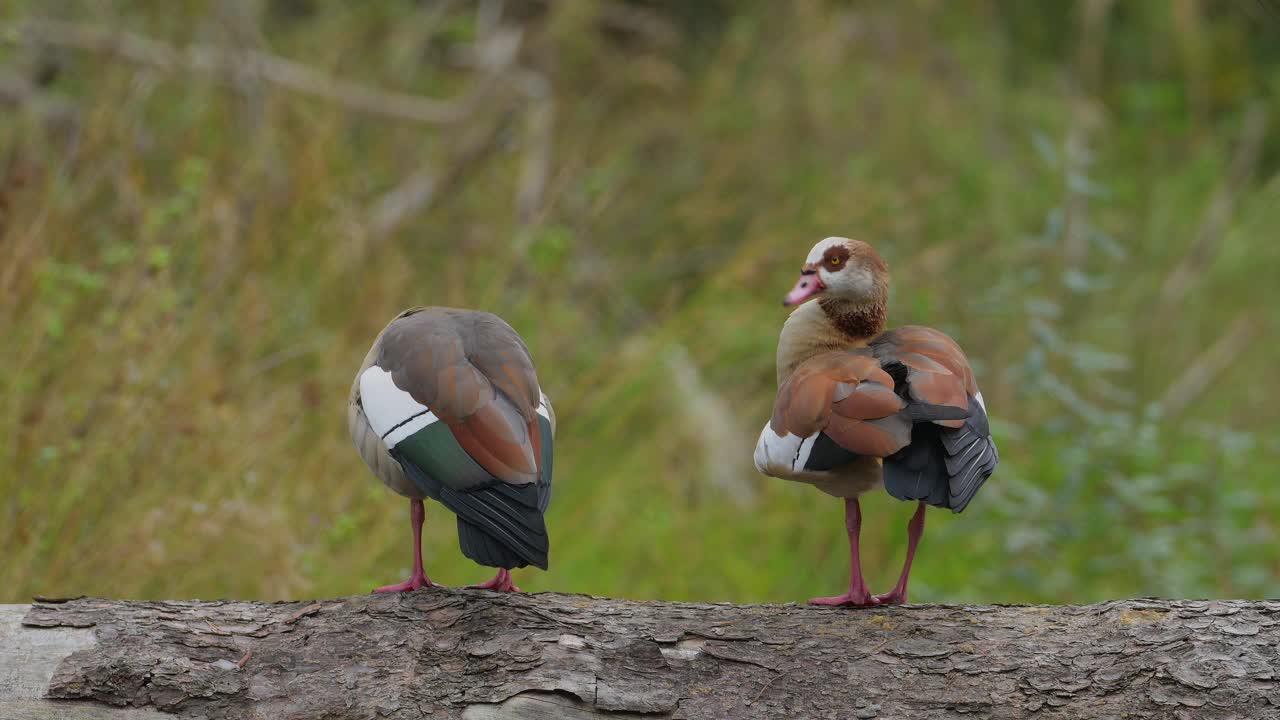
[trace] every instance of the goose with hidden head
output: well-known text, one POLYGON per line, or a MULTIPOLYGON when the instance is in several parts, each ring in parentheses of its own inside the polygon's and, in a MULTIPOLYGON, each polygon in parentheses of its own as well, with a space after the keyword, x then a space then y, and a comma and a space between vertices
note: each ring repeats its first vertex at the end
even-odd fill
POLYGON ((912 560, 923 532, 926 505, 962 512, 997 466, 998 454, 989 429, 985 405, 967 358, 957 343, 939 330, 914 325, 885 330, 889 275, 886 263, 866 242, 831 236, 812 247, 799 279, 782 304, 797 307, 784 323, 777 349, 778 390, 771 419, 762 430, 753 456, 758 470, 766 475, 810 484, 844 501, 850 556, 850 588, 840 596, 811 599, 813 604, 862 606, 905 603, 912 560), (898 581, 892 592, 872 596, 863 579, 859 560, 860 495, 881 485, 896 499, 918 502, 908 526, 908 552, 898 581))
POLYGON ((499 569, 493 580, 473 587, 518 593, 509 570, 527 566, 548 567, 549 539, 543 516, 551 500, 552 456, 555 417, 549 398, 541 391, 531 355, 517 332, 498 316, 486 312, 438 307, 416 307, 401 312, 379 333, 357 373, 349 395, 348 429, 365 464, 391 489, 409 499, 414 551, 413 571, 408 581, 375 589, 375 593, 405 591, 434 585, 423 568, 421 549, 425 497, 434 499, 456 514, 459 545, 464 555, 477 563, 499 569))

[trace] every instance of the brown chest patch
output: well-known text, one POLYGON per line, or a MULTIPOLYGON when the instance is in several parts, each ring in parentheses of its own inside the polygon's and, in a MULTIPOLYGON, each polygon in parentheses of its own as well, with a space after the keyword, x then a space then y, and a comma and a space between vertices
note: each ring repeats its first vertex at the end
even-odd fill
POLYGON ((886 322, 886 303, 878 302, 861 305, 854 305, 836 298, 819 298, 819 304, 835 328, 853 340, 863 340, 883 332, 886 322))

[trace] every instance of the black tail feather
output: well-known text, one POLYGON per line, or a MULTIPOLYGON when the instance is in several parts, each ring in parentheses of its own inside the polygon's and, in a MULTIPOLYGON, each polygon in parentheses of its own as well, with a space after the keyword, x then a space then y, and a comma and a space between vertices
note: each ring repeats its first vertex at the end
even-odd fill
POLYGON ((962 512, 994 470, 998 461, 998 454, 993 440, 990 436, 990 428, 985 410, 975 397, 969 397, 970 414, 963 426, 957 429, 946 428, 941 433, 942 446, 946 453, 946 464, 950 477, 949 505, 955 513, 962 512))
POLYGON ((937 507, 949 508, 949 476, 942 444, 939 437, 941 427, 930 422, 913 425, 911 443, 902 450, 884 460, 883 473, 885 489, 891 496, 904 501, 922 501, 937 507))
POLYGON ((458 516, 457 523, 459 546, 464 556, 481 565, 511 569, 528 566, 528 561, 494 538, 478 526, 458 516))
POLYGON ((991 438, 983 438, 968 447, 965 451, 963 463, 954 474, 950 483, 950 503, 954 512, 961 512, 992 473, 998 461, 995 445, 991 438))
MULTIPOLYGON (((538 488, 533 484, 517 486, 499 483, 492 486, 464 492, 443 488, 441 502, 480 531, 518 557, 526 564, 531 564, 545 570, 548 566, 549 538, 542 513, 538 508, 538 488)), ((463 553, 480 564, 490 564, 470 555, 464 546, 463 553)), ((463 539, 460 525, 460 544, 463 539)))
POLYGON ((513 485, 494 480, 492 484, 464 490, 456 489, 434 481, 413 462, 400 458, 401 465, 414 483, 431 491, 427 493, 457 515, 460 548, 467 557, 480 564, 511 569, 531 565, 548 569, 549 539, 542 511, 542 497, 547 491, 535 484, 513 485))

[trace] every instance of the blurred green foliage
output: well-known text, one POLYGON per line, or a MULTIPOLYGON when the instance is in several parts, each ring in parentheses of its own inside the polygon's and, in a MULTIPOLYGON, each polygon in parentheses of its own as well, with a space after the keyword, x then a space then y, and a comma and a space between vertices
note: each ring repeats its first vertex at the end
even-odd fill
MULTIPOLYGON (((17 0, 0 12, 0 69, 44 82, 39 92, 74 108, 72 122, 53 122, 49 103, 25 102, 0 113, 0 603, 40 593, 182 598, 288 598, 352 594, 402 578, 410 561, 406 504, 369 475, 345 436, 345 403, 350 380, 373 336, 398 309, 418 303, 478 307, 502 314, 527 338, 560 418, 551 571, 516 573, 522 587, 643 598, 786 602, 839 591, 848 578, 840 503, 807 487, 759 477, 749 456, 774 399, 774 344, 785 313, 778 303, 812 243, 827 235, 851 235, 875 243, 895 271, 890 324, 925 323, 953 334, 973 359, 995 424, 1003 464, 963 516, 932 511, 911 587, 915 601, 1080 602, 1122 596, 1276 596, 1280 575, 1275 518, 1280 517, 1280 346, 1275 342, 1280 286, 1280 15, 1271 3, 1240 0, 1033 2, 671 2, 343 3, 312 0, 96 3, 17 0), (182 48, 190 43, 267 50, 359 84, 440 98, 463 95, 486 76, 463 51, 504 27, 522 29, 520 53, 464 121, 438 127, 382 118, 256 80, 143 67, 101 52, 30 42, 18 21, 44 16, 127 30, 182 48)), ((887 590, 901 562, 909 507, 878 493, 865 501, 864 562, 875 590, 887 590)), ((463 585, 489 576, 458 554, 452 517, 428 507, 426 566, 436 581, 463 585)))

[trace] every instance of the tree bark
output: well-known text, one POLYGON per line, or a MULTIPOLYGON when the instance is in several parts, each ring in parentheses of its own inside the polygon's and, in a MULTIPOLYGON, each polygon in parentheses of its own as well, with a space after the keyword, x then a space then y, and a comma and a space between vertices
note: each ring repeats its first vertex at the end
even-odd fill
POLYGON ((290 603, 174 601, 142 602, 82 599, 0 607, 0 718, 155 718, 169 712, 183 717, 287 720, 295 718, 685 718, 691 720, 737 718, 1280 718, 1280 602, 1122 600, 1087 606, 915 606, 839 610, 795 605, 748 605, 641 602, 547 593, 504 595, 480 591, 429 589, 410 593, 290 603))

